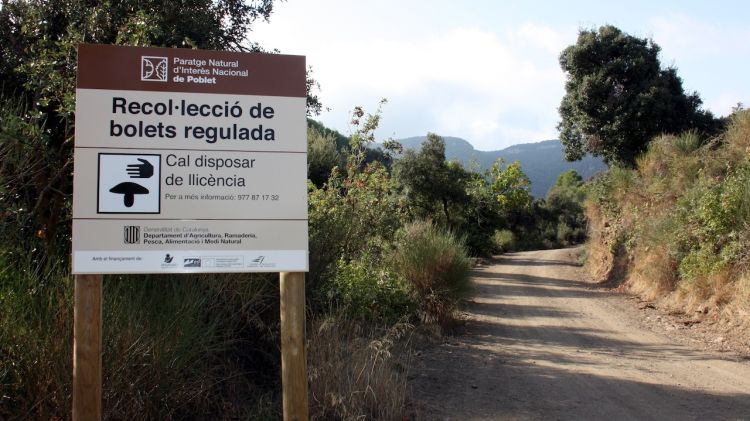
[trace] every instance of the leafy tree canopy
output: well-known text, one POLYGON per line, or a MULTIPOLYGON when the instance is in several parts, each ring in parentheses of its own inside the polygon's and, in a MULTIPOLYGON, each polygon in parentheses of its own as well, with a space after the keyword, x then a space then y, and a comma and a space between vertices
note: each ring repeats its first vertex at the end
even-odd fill
POLYGON ((530 194, 530 182, 528 178, 522 170, 520 162, 516 161, 507 165, 501 157, 492 166, 489 173, 490 179, 490 190, 494 195, 502 210, 507 211, 529 208, 532 202, 532 198, 530 194))
POLYGON ((566 92, 559 109, 561 120, 558 127, 568 161, 580 160, 587 152, 603 157, 608 164, 633 165, 637 156, 644 151, 652 138, 663 133, 677 133, 690 129, 696 129, 708 134, 716 133, 722 125, 710 112, 701 109, 702 102, 697 93, 686 94, 675 68, 662 69, 658 56, 660 49, 652 40, 638 38, 627 34, 613 26, 603 26, 596 30, 581 30, 576 43, 566 48, 560 55, 560 65, 567 75, 566 92))
POLYGON ((322 134, 318 131, 310 127, 307 132, 308 168, 308 178, 316 187, 320 188, 329 178, 333 168, 342 165, 342 155, 337 148, 335 138, 330 134, 322 134))
POLYGON ((448 226, 452 223, 449 204, 454 203, 463 203, 466 199, 465 183, 469 174, 459 164, 446 162, 445 157, 445 143, 441 137, 433 133, 429 133, 419 152, 410 149, 405 151, 395 166, 396 177, 404 188, 409 201, 419 207, 426 214, 432 214, 434 209, 441 206, 448 226))
POLYGON ((548 203, 560 201, 571 201, 579 203, 582 203, 585 198, 585 186, 582 177, 574 170, 570 170, 560 174, 557 179, 555 184, 549 191, 546 198, 548 203))

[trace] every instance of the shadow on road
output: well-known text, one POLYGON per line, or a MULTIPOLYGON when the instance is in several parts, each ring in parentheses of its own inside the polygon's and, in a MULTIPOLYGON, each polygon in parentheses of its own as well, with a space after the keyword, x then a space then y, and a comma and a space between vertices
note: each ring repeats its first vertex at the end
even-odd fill
POLYGON ((612 293, 594 289, 569 273, 554 274, 557 267, 562 272, 575 270, 576 265, 553 259, 536 260, 514 257, 496 259, 493 266, 475 271, 475 298, 467 306, 468 319, 458 337, 450 338, 420 357, 413 384, 416 396, 430 396, 423 404, 423 419, 456 420, 556 419, 571 420, 603 419, 612 420, 659 420, 750 419, 750 393, 723 393, 686 386, 667 379, 672 375, 663 367, 671 363, 705 367, 722 359, 665 341, 641 341, 637 334, 626 337, 608 325, 589 321, 576 305, 588 301, 611 297, 612 293), (525 269, 534 266, 546 267, 545 276, 538 276, 525 269), (514 270, 502 270, 509 265, 515 266, 514 270))
POLYGON ((508 257, 500 256, 496 256, 491 260, 491 264, 502 264, 508 262, 512 262, 512 264, 520 266, 559 266, 578 267, 582 266, 579 263, 560 260, 544 260, 522 259, 512 259, 508 257))
POLYGON ((500 297, 515 296, 536 296, 540 297, 549 296, 588 297, 600 292, 588 288, 589 284, 581 281, 575 282, 562 279, 528 275, 523 274, 501 273, 475 272, 473 276, 475 280, 476 295, 486 296, 484 293, 500 297), (554 288, 554 295, 549 289, 554 288))
MULTIPOLYGON (((417 382, 429 389, 421 392, 436 395, 434 399, 441 402, 441 408, 456 408, 460 411, 448 413, 432 408, 422 408, 426 419, 467 420, 471 419, 494 420, 523 419, 546 420, 550 419, 567 420, 746 420, 750 414, 750 394, 724 394, 693 390, 661 384, 621 379, 604 375, 577 372, 530 362, 502 353, 495 353, 479 347, 463 347, 443 345, 439 353, 422 362, 425 367, 421 372, 426 381, 417 382), (440 366, 441 370, 430 370, 431 365, 440 366), (478 373, 467 379, 466 373, 478 373)), ((541 350, 534 357, 540 360, 558 358, 547 355, 541 350)))

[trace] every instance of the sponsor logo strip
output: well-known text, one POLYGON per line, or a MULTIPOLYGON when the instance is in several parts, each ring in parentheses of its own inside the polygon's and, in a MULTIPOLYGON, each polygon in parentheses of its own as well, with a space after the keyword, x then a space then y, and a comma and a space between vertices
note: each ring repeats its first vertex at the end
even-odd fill
POLYGON ((308 259, 307 250, 176 250, 172 252, 158 251, 113 251, 76 251, 73 255, 73 272, 78 273, 182 273, 205 272, 259 272, 308 271, 308 259))

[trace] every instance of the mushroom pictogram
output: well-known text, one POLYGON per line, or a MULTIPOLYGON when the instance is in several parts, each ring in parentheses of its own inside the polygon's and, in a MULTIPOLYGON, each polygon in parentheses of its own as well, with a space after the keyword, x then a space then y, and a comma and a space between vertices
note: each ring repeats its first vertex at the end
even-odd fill
POLYGON ((150 193, 148 189, 136 183, 130 182, 122 182, 109 190, 110 192, 124 195, 124 205, 127 207, 132 207, 134 203, 134 195, 139 194, 146 194, 150 193))

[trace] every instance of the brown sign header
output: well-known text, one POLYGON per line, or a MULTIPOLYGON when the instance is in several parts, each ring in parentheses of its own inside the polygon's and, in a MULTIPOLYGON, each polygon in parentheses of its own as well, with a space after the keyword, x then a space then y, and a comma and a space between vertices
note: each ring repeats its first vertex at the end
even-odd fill
POLYGON ((78 51, 78 72, 77 89, 133 90, 142 91, 203 93, 306 97, 306 65, 304 56, 213 51, 171 48, 137 47, 127 47, 107 45, 80 44, 78 51))

